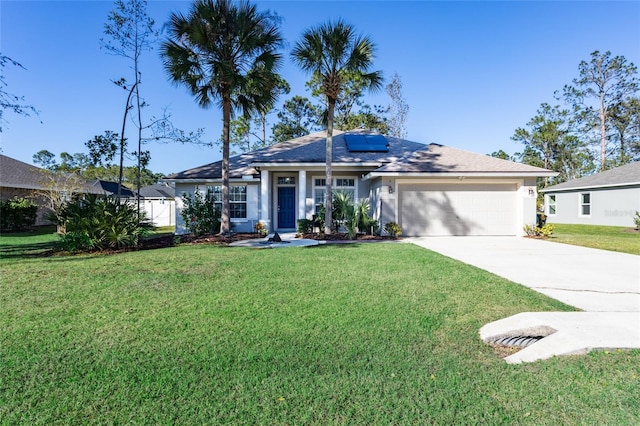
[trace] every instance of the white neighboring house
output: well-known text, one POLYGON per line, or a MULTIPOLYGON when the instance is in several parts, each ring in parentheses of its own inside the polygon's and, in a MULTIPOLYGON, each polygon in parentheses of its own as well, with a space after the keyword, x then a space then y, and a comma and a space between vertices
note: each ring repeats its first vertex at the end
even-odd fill
POLYGON ((547 223, 622 226, 630 227, 634 225, 633 217, 636 211, 640 211, 640 162, 634 162, 629 164, 595 174, 559 184, 541 190, 544 194, 547 223))
POLYGON ((175 189, 164 183, 160 183, 140 188, 140 195, 142 199, 141 206, 152 221, 154 226, 175 226, 176 222, 175 219, 175 189))
MULTIPOLYGON (((551 171, 436 144, 424 144, 362 131, 333 132, 333 190, 349 193, 355 202, 366 198, 371 205, 370 216, 379 222, 381 230, 387 222, 398 222, 404 236, 486 235, 523 235, 523 225, 536 223, 536 178, 558 175, 551 171)), ((325 154, 326 132, 322 131, 230 158, 230 216, 236 232, 253 232, 256 222, 264 223, 270 231, 294 232, 299 219, 312 219, 324 199, 325 183, 325 154)), ((210 190, 219 195, 221 182, 221 161, 169 175, 164 181, 175 183, 177 216, 176 233, 187 233, 179 213, 182 194, 210 190)))

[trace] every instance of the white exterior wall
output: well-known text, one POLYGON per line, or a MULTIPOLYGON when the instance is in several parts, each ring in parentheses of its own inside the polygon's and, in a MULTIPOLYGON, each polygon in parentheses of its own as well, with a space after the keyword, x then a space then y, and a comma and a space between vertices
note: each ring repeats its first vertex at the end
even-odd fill
POLYGON ((534 176, 529 178, 526 178, 521 181, 518 190, 518 199, 519 201, 517 205, 518 210, 517 231, 516 235, 521 236, 525 236, 524 225, 530 225, 535 227, 537 222, 537 180, 534 176))
MULTIPOLYGON (((236 232, 255 232, 255 225, 259 220, 260 192, 260 186, 258 181, 244 182, 231 182, 230 186, 243 185, 247 186, 247 218, 234 218, 230 220, 233 225, 232 231, 236 232)), ((207 186, 219 185, 219 182, 203 182, 197 185, 193 183, 183 184, 177 182, 175 186, 175 216, 176 234, 184 234, 188 233, 181 215, 184 205, 182 196, 185 193, 193 194, 196 187, 201 191, 206 191, 207 186)))
POLYGON ((508 185, 512 187, 514 192, 515 205, 513 223, 513 235, 519 236, 524 235, 524 224, 536 224, 536 178, 509 178, 505 179, 493 178, 468 178, 463 180, 447 178, 416 179, 384 178, 377 182, 379 198, 379 207, 376 212, 382 229, 387 222, 395 222, 400 224, 400 208, 398 195, 402 185, 415 185, 428 184, 434 187, 441 184, 450 189, 452 185, 462 185, 467 186, 480 185, 508 185))
POLYGON ((631 227, 635 226, 633 219, 636 211, 640 211, 640 187, 633 188, 603 189, 588 189, 554 193, 550 192, 545 194, 545 213, 547 217, 547 223, 570 224, 580 224, 631 227), (591 208, 591 215, 581 215, 581 196, 585 193, 590 193, 591 208), (549 209, 549 195, 556 195, 556 214, 550 214, 549 209))

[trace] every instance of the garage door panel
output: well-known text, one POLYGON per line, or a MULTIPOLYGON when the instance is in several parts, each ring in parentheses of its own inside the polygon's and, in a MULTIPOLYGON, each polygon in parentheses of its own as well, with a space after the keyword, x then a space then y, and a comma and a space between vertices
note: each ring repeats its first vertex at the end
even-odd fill
POLYGON ((399 192, 400 224, 403 230, 403 234, 408 236, 439 235, 515 235, 515 190, 514 185, 506 184, 501 185, 471 184, 458 185, 454 184, 437 185, 419 184, 400 185, 399 192))

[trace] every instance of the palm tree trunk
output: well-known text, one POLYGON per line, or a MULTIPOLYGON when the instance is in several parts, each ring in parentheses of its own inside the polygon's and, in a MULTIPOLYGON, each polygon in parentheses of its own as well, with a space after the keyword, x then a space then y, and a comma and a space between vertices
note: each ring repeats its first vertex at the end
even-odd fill
POLYGON ((325 200, 325 228, 324 232, 328 235, 332 233, 332 139, 335 104, 335 99, 328 98, 327 130, 326 145, 326 177, 325 200))
POLYGON ((229 95, 223 95, 223 135, 222 158, 222 201, 221 221, 220 234, 228 234, 230 230, 230 220, 229 191, 229 151, 230 131, 231 109, 231 100, 229 95))

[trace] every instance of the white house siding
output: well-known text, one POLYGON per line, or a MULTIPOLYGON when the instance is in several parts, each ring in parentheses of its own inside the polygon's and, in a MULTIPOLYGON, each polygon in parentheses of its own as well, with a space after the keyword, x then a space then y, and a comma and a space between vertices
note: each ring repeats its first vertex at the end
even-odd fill
MULTIPOLYGON (((243 185, 247 186, 247 218, 235 218, 231 219, 232 225, 233 232, 255 232, 255 225, 259 220, 259 208, 260 204, 259 193, 260 188, 259 181, 231 181, 230 186, 243 185)), ((186 234, 188 231, 182 218, 181 212, 184 206, 183 195, 185 193, 193 194, 196 187, 201 191, 206 191, 207 186, 221 185, 219 182, 204 182, 197 184, 192 183, 184 184, 177 182, 175 189, 175 210, 176 234, 186 234)))
POLYGON ((640 211, 640 187, 628 187, 626 188, 608 188, 576 190, 545 194, 545 211, 548 223, 569 224, 579 224, 634 227, 633 217, 636 211, 640 211), (581 215, 581 194, 590 193, 590 215, 581 215), (549 198, 553 194, 556 198, 556 214, 551 214, 549 210, 549 198))

